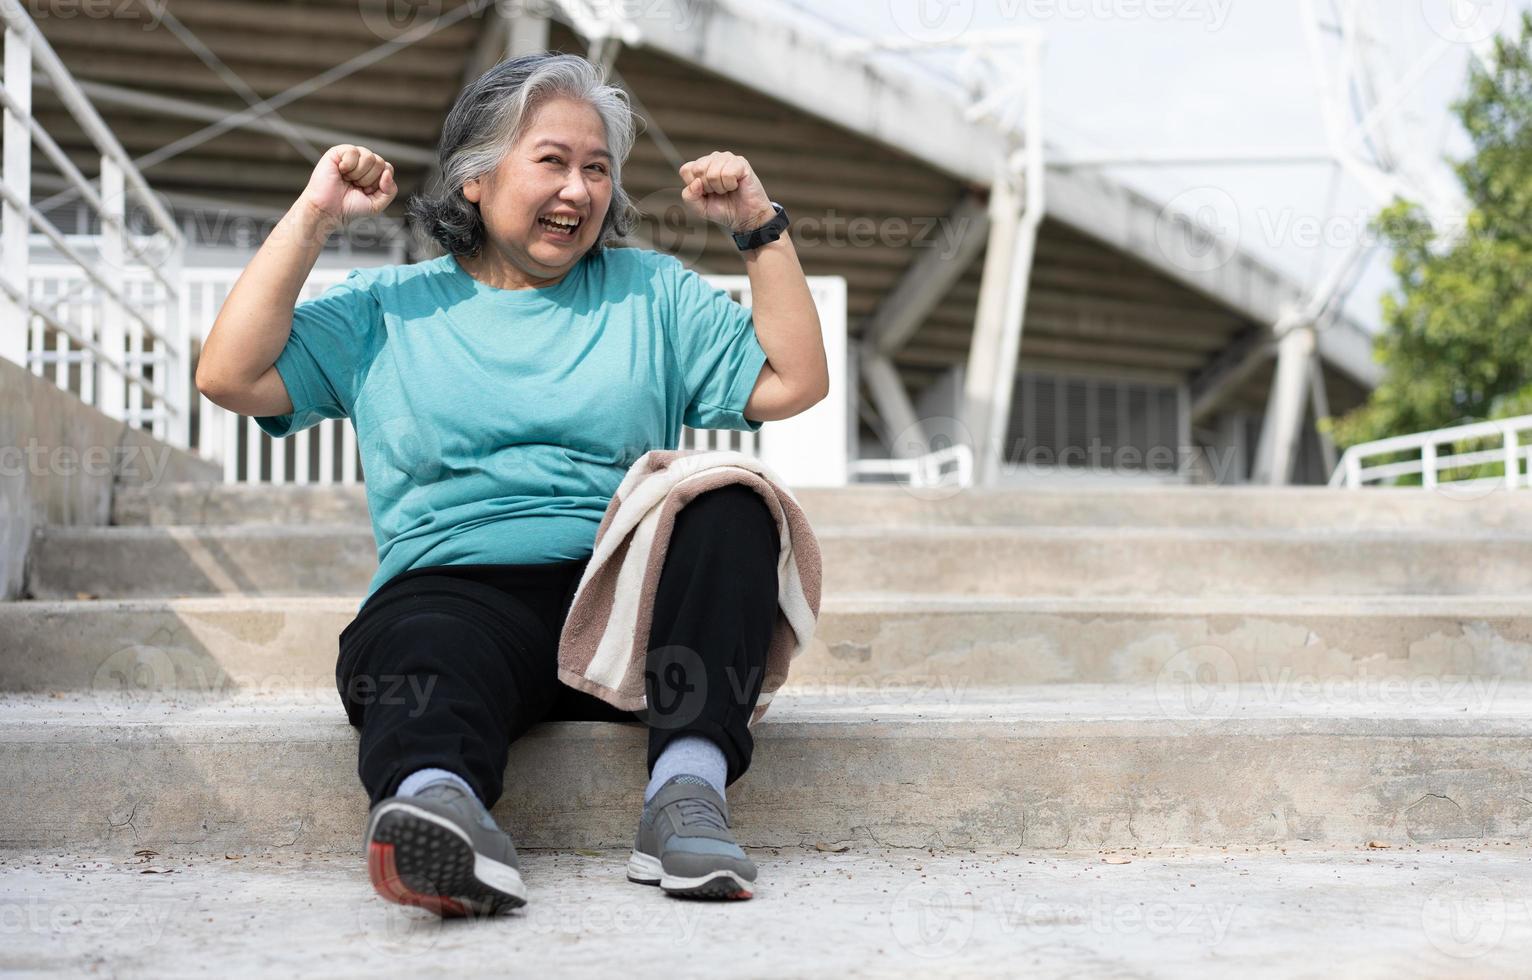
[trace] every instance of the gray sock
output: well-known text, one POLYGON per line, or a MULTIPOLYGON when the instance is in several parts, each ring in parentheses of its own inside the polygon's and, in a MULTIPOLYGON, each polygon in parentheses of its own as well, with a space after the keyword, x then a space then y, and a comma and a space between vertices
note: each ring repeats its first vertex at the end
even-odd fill
POLYGON ((666 781, 679 774, 691 774, 705 779, 722 798, 725 794, 725 784, 727 777, 727 760, 721 748, 706 736, 688 734, 672 739, 666 746, 656 761, 645 791, 645 804, 650 801, 666 781))
POLYGON ((472 787, 459 775, 450 771, 438 768, 425 768, 411 773, 401 782, 395 795, 402 797, 414 796, 428 784, 443 779, 456 783, 469 795, 477 799, 472 787))

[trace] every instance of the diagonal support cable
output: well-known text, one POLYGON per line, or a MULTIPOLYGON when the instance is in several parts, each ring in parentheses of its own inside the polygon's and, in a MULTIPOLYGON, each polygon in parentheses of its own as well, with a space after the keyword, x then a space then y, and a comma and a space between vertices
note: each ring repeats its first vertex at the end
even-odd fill
MULTIPOLYGON (((217 75, 251 107, 260 103, 261 97, 215 53, 204 44, 200 39, 166 8, 160 15, 161 22, 194 54, 211 70, 217 75)), ((316 159, 323 151, 307 139, 276 112, 270 112, 269 116, 273 127, 297 150, 307 159, 316 159)), ((145 4, 149 0, 139 0, 145 4)))

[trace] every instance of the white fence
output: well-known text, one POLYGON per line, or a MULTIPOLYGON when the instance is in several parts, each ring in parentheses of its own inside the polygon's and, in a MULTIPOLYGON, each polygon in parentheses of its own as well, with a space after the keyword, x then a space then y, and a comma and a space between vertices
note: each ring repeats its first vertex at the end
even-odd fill
MULTIPOLYGON (((286 439, 273 440, 259 429, 253 418, 235 415, 199 397, 185 440, 170 440, 222 464, 226 483, 359 483, 363 478, 355 431, 349 420, 328 420, 286 439)), ((840 485, 846 483, 849 414, 845 398, 832 396, 794 419, 772 422, 761 432, 683 429, 681 448, 732 449, 761 457, 791 485, 840 485)), ((158 316, 190 325, 200 347, 241 270, 235 267, 185 268, 178 303, 169 303, 165 285, 145 269, 128 270, 124 275, 127 290, 158 316)), ((34 320, 26 356, 37 374, 50 374, 59 386, 104 409, 98 351, 75 344, 71 337, 46 330, 42 321, 34 320)), ((36 304, 55 302, 90 334, 102 317, 106 301, 85 270, 75 265, 49 264, 32 268, 31 292, 36 304)), ((810 287, 818 308, 832 377, 847 378, 845 280, 839 277, 810 277, 810 287)), ((144 364, 153 378, 184 370, 188 386, 195 372, 195 361, 170 361, 152 341, 145 347, 138 331, 130 331, 124 362, 144 364)), ((320 266, 308 278, 299 299, 312 298, 346 277, 348 268, 320 266)), ((707 276, 746 306, 751 300, 747 276, 707 276)), ((156 434, 165 437, 162 414, 142 410, 136 390, 128 393, 127 418, 153 422, 156 434)))
POLYGON ((52 368, 56 380, 68 388, 76 364, 87 399, 112 417, 151 426, 155 435, 186 446, 191 407, 190 341, 186 322, 180 318, 182 237, 172 219, 35 25, 20 0, 0 0, 0 19, 4 22, 3 170, 0 174, 0 356, 25 365, 40 376, 52 368), (63 196, 78 197, 100 218, 101 232, 82 252, 80 240, 64 235, 33 203, 33 149, 46 156, 62 176, 63 196), (34 69, 43 76, 99 154, 99 178, 90 181, 31 114, 34 69), (34 237, 46 243, 66 266, 41 277, 31 263, 34 237), (148 236, 130 236, 127 219, 130 198, 135 214, 144 214, 152 230, 148 236))
POLYGON ((1524 447, 1523 434, 1532 432, 1532 415, 1488 421, 1380 440, 1349 447, 1341 458, 1329 482, 1330 486, 1355 489, 1370 485, 1396 484, 1401 477, 1420 476, 1421 487, 1430 488, 1442 486, 1516 489, 1527 485, 1529 449, 1524 447))

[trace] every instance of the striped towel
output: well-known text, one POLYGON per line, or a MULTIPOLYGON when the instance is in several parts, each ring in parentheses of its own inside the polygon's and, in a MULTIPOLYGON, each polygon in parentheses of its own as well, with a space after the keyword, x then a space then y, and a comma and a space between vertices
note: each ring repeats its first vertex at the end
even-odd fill
POLYGON ((773 694, 785 681, 791 660, 807 649, 815 630, 821 597, 821 556, 818 542, 796 499, 771 470, 755 458, 735 451, 649 450, 632 465, 607 508, 597 534, 593 554, 578 585, 558 643, 559 680, 624 710, 641 711, 646 705, 644 676, 654 601, 676 513, 698 494, 732 483, 745 483, 761 495, 776 519, 781 545, 778 561, 778 616, 770 644, 762 691, 749 721, 753 725, 765 712, 773 694))

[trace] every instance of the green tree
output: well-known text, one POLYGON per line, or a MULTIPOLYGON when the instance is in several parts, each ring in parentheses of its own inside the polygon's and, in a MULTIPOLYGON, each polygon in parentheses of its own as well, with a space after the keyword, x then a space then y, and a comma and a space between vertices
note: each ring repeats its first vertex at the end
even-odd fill
POLYGON ((1466 95, 1452 107, 1473 145, 1472 155, 1453 166, 1470 205, 1462 235, 1447 241, 1436 233, 1418 205, 1398 200, 1378 217, 1377 228, 1391 248, 1398 287, 1383 299, 1384 330, 1376 340, 1376 354, 1384 368, 1384 379, 1365 405, 1334 423, 1335 440, 1343 445, 1474 421, 1532 413, 1532 13, 1523 13, 1519 41, 1498 40, 1493 74, 1474 66, 1466 95))

